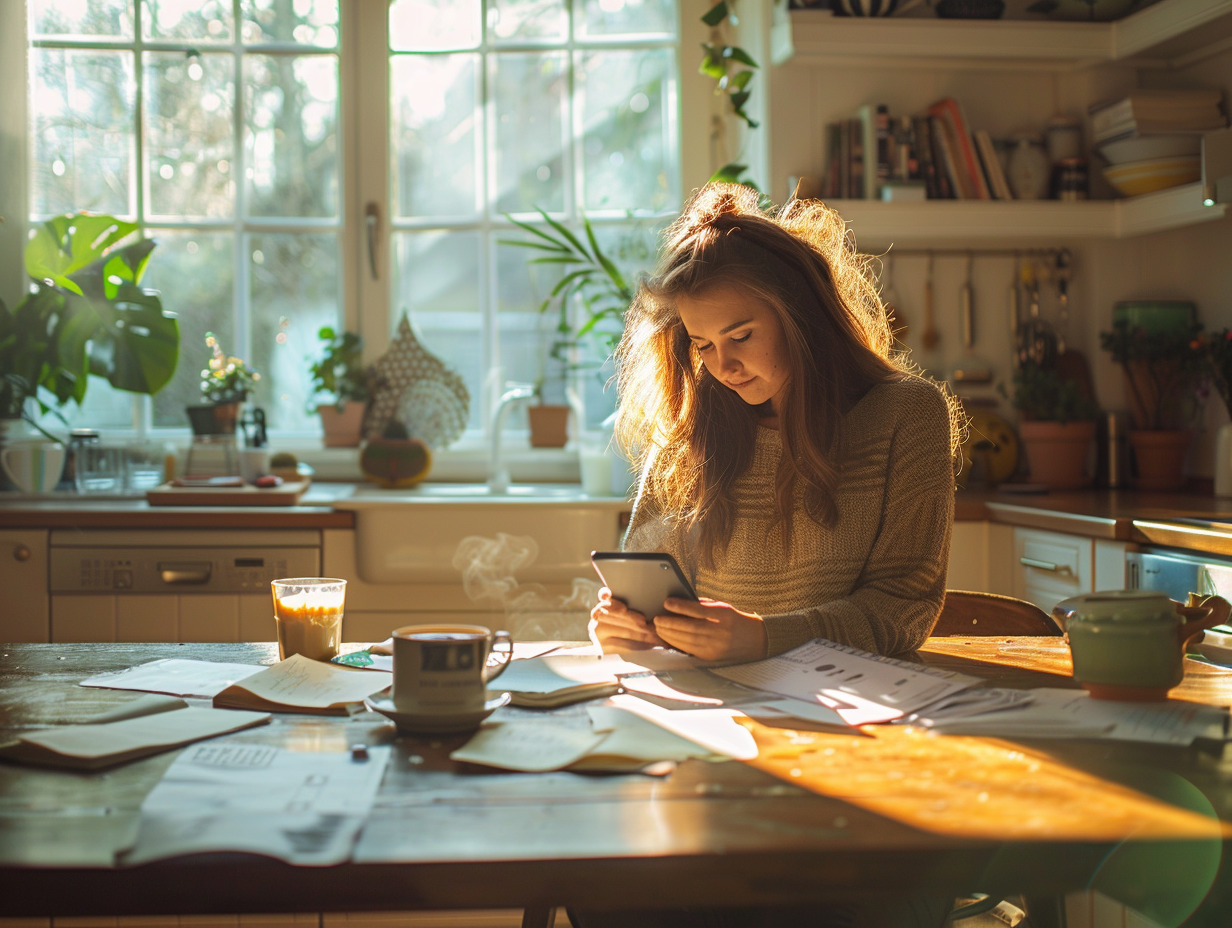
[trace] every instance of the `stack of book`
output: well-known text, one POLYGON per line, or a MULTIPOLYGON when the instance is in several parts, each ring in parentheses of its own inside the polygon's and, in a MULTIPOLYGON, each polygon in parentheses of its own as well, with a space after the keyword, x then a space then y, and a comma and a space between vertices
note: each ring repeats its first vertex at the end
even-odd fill
POLYGON ((823 199, 1014 199, 989 132, 971 130, 958 100, 947 96, 913 116, 891 116, 884 105, 863 105, 852 118, 830 123, 827 127, 827 166, 822 185, 823 199))
POLYGON ((1222 107, 1222 92, 1214 89, 1160 90, 1137 89, 1117 100, 1095 105, 1089 109, 1093 142, 1100 148, 1112 142, 1142 136, 1181 134, 1188 135, 1225 127, 1227 123, 1222 107))

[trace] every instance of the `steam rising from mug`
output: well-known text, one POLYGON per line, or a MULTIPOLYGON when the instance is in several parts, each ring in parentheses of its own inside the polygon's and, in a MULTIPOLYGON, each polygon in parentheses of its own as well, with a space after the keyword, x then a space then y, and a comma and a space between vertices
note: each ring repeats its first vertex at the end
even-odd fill
POLYGON ((551 639, 585 638, 585 625, 590 608, 597 599, 598 583, 586 578, 574 578, 568 595, 551 595, 538 583, 519 583, 514 573, 531 566, 539 555, 539 546, 532 537, 497 533, 495 537, 469 536, 462 539, 452 560, 452 566, 461 572, 463 589, 473 602, 494 601, 501 606, 508 617, 517 617, 517 622, 509 622, 519 640, 551 639))

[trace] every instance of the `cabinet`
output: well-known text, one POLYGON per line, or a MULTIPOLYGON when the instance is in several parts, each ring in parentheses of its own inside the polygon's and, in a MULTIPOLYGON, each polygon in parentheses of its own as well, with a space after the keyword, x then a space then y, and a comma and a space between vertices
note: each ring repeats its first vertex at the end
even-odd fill
POLYGON ((0 616, 0 640, 15 642, 46 642, 50 640, 48 577, 48 531, 37 529, 0 529, 0 591, 4 592, 5 604, 0 616))
MULTIPOLYGON (((1038 20, 970 20, 834 17, 824 11, 802 10, 792 12, 793 59, 772 78, 772 124, 788 128, 776 132, 770 168, 776 183, 787 175, 819 171, 824 163, 824 123, 851 114, 861 102, 887 102, 895 113, 917 112, 934 99, 950 94, 961 100, 973 125, 1004 135, 1021 119, 1040 128, 1058 107, 1078 113, 1097 100, 1110 98, 1132 85, 1137 69, 1179 69, 1221 50, 1232 33, 1232 0, 1163 0, 1118 22, 1091 23, 1038 20)), ((906 245, 979 247, 1123 238, 1222 219, 1226 205, 1204 206, 1200 183, 1127 199, 1077 202, 1037 201, 931 201, 899 204, 849 199, 832 203, 852 227, 862 248, 906 245)))
POLYGON ((1069 597, 1098 590, 1119 590, 1125 588, 1125 554, 1132 546, 1126 543, 1028 528, 1013 528, 1012 595, 1031 602, 1048 612, 1059 602, 1069 597))

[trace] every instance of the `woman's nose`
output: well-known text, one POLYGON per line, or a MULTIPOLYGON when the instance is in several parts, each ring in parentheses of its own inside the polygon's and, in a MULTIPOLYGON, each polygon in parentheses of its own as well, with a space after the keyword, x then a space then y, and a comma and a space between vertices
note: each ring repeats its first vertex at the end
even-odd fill
POLYGON ((720 372, 734 371, 738 370, 741 365, 735 354, 731 352, 720 352, 718 355, 718 363, 720 372))

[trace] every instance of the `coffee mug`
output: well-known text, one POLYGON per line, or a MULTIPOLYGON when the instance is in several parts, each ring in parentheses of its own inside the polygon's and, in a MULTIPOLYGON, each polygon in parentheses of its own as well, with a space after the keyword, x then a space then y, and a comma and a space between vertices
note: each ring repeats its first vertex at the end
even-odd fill
POLYGON ((482 626, 459 624, 407 625, 393 631, 393 674, 391 700, 398 712, 419 715, 444 715, 482 712, 485 704, 487 684, 502 673, 513 655, 512 637, 508 631, 492 631, 482 626), (488 655, 495 650, 503 651, 503 661, 492 666, 487 665, 488 655))
POLYGON ((7 445, 0 454, 0 462, 9 478, 21 491, 28 493, 46 493, 52 491, 61 479, 65 458, 65 447, 57 442, 38 440, 20 440, 7 445))

